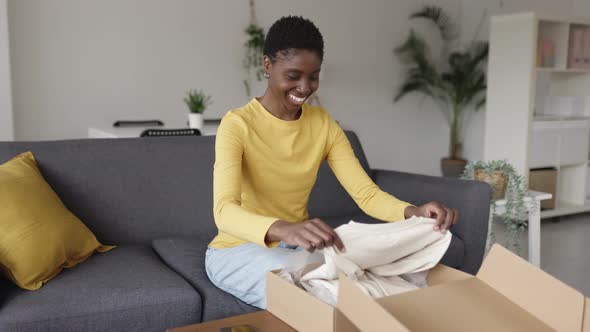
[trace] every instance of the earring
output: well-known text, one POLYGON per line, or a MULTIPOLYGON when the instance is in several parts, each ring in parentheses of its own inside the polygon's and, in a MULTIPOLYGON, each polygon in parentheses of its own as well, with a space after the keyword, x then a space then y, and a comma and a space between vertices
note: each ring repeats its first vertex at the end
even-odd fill
POLYGON ((270 76, 266 71, 263 75, 264 77, 264 78, 268 79, 270 76))

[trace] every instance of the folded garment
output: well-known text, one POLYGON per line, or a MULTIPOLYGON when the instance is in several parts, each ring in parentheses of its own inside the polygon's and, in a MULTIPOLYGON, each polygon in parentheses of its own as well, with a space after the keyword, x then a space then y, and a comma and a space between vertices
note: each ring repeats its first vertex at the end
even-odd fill
POLYGON ((446 251, 450 243, 452 236, 450 232, 443 234, 432 229, 435 223, 434 219, 420 217, 413 217, 404 221, 391 223, 377 224, 365 224, 352 221, 335 229, 347 249, 344 253, 340 253, 333 247, 326 248, 322 251, 325 263, 300 277, 293 267, 279 274, 286 279, 291 280, 325 302, 335 305, 337 300, 338 278, 341 272, 354 281, 367 294, 375 298, 392 295, 426 286, 427 271, 438 263, 446 251))

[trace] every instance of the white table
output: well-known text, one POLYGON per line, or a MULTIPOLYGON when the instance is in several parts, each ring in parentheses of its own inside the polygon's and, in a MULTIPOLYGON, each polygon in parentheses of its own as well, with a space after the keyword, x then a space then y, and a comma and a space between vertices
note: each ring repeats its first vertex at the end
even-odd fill
MULTIPOLYGON (((541 227, 540 223, 541 219, 540 208, 540 201, 545 200, 552 199, 552 195, 553 194, 535 191, 529 191, 528 196, 524 199, 526 208, 528 209, 528 261, 535 266, 540 267, 540 242, 541 240, 540 235, 541 227)), ((506 200, 502 199, 495 202, 496 207, 494 212, 498 215, 505 213, 506 200)), ((491 227, 490 223, 489 227, 491 227)))
MULTIPOLYGON (((140 127, 142 126, 134 127, 116 127, 105 125, 100 126, 90 127, 88 129, 88 138, 129 138, 140 137, 140 134, 146 129, 181 129, 178 127, 173 127, 175 128, 165 126, 159 127, 140 127)), ((203 136, 215 135, 218 127, 218 123, 214 124, 205 124, 201 132, 203 136)))

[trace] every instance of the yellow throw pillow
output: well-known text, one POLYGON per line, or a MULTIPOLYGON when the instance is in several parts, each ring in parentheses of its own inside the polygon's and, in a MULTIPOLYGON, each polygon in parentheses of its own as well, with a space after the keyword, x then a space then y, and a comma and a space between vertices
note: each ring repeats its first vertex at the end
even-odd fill
POLYGON ((3 273, 20 287, 29 290, 36 290, 56 275, 64 268, 72 267, 86 259, 95 251, 104 252, 115 247, 105 246, 98 242, 93 233, 75 216, 68 210, 40 173, 32 152, 25 152, 0 166, 0 267, 3 273))

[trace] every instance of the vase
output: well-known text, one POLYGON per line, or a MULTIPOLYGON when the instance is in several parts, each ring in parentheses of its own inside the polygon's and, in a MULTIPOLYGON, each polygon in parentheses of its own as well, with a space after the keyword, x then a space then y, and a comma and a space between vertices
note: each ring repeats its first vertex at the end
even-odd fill
POLYGON ((508 178, 504 172, 499 170, 494 171, 490 174, 482 169, 474 169, 474 176, 475 180, 482 181, 488 183, 492 187, 493 191, 493 201, 503 199, 505 196, 507 186, 508 178))
POLYGON ((461 176, 467 163, 467 160, 463 159, 441 158, 441 170, 444 177, 457 178, 461 176))
POLYGON ((189 121, 189 128, 197 129, 202 130, 203 128, 203 115, 200 113, 189 113, 188 117, 189 121))

